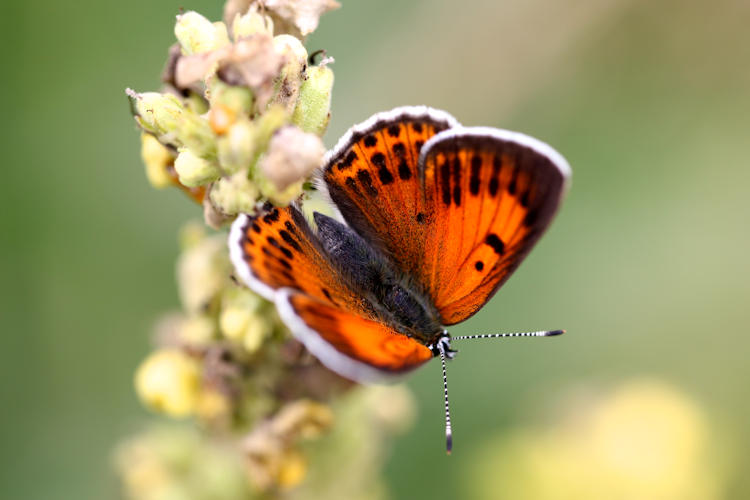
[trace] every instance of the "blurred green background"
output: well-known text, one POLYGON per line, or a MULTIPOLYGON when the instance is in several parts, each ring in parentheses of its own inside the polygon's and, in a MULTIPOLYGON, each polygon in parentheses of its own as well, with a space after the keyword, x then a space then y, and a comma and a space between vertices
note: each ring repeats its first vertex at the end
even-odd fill
MULTIPOLYGON (((493 436, 513 435, 519 428, 555 428, 555 402, 576 387, 607 391, 630 379, 645 377, 668 385, 702 415, 718 478, 718 498, 747 498, 750 482, 739 467, 750 458, 749 337, 750 167, 747 154, 750 143, 750 3, 739 1, 496 1, 344 2, 343 8, 325 16, 318 31, 308 39, 307 49, 325 48, 336 59, 332 122, 325 141, 329 147, 348 127, 375 112, 406 104, 425 104, 450 111, 464 124, 520 129, 550 143, 566 156, 574 170, 572 190, 551 230, 503 290, 474 318, 452 330, 455 334, 566 327, 564 338, 466 343, 449 368, 456 450, 449 459, 443 452, 440 365, 431 363, 408 380, 421 408, 417 426, 396 443, 386 471, 393 498, 493 498, 475 467, 495 452, 487 447, 493 436)), ((178 306, 173 275, 178 225, 201 214, 179 191, 157 192, 148 187, 140 160, 138 135, 130 118, 123 88, 156 89, 178 8, 194 9, 213 19, 221 18, 221 2, 82 2, 8 2, 1 19, 4 52, 0 85, 4 100, 1 231, 2 333, 0 349, 0 495, 4 498, 111 498, 118 492, 111 468, 111 448, 146 418, 132 390, 132 371, 148 351, 150 326, 161 312, 178 306)), ((504 473, 485 466, 489 476, 504 473)))

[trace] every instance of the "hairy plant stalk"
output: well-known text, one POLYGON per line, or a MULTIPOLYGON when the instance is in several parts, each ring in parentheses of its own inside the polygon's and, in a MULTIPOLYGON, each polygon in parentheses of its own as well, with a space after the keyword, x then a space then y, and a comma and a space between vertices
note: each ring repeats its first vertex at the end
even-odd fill
POLYGON ((177 42, 171 47, 160 92, 127 91, 141 136, 141 151, 148 181, 156 188, 178 187, 203 207, 204 223, 188 223, 180 232, 181 252, 177 265, 177 281, 182 310, 165 315, 156 328, 155 347, 138 368, 135 378, 136 393, 148 408, 172 419, 190 419, 179 424, 161 422, 120 444, 114 456, 125 497, 134 499, 271 498, 381 498, 385 493, 379 474, 388 437, 407 428, 414 414, 410 394, 402 387, 361 388, 329 371, 292 338, 277 316, 273 305, 234 281, 223 227, 241 212, 252 212, 262 202, 284 205, 305 196, 311 172, 320 164, 325 150, 320 138, 328 125, 333 82, 332 59, 310 60, 303 38, 316 28, 321 14, 339 5, 333 0, 228 0, 223 22, 212 22, 194 11, 178 15, 174 30, 177 42))

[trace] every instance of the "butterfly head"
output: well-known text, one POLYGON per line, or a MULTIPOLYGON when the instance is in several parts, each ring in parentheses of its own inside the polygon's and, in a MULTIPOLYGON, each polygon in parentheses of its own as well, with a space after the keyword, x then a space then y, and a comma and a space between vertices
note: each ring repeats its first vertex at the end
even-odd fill
POLYGON ((429 347, 435 357, 441 356, 441 352, 448 359, 453 359, 458 352, 457 350, 453 350, 450 345, 451 341, 451 337, 447 330, 443 330, 442 332, 436 339, 429 347))

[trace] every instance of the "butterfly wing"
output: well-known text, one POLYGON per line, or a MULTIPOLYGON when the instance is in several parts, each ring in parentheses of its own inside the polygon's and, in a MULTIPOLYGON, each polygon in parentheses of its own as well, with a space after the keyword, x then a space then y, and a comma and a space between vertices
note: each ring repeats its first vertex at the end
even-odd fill
POLYGON ((424 224, 428 210, 424 202, 418 167, 418 160, 422 146, 438 132, 457 126, 458 122, 447 113, 424 107, 401 107, 389 112, 380 113, 350 130, 328 154, 322 170, 322 184, 347 223, 375 247, 388 256, 398 267, 412 275, 418 275, 422 267, 426 226, 424 224))
POLYGON ((329 155, 323 170, 323 179, 332 199, 349 225, 389 257, 395 266, 410 276, 432 301, 443 324, 450 325, 464 320, 480 309, 517 267, 549 224, 562 198, 571 171, 564 159, 549 146, 525 135, 491 128, 463 128, 447 114, 426 108, 398 108, 390 112, 379 114, 353 129, 329 155), (403 163, 418 176, 395 176, 403 163), (421 133, 412 135, 416 123, 421 133))
POLYGON ((382 322, 349 312, 291 289, 282 289, 276 296, 275 302, 281 318, 300 341, 304 343, 308 350, 330 368, 345 377, 362 382, 376 381, 406 372, 417 367, 432 358, 432 352, 422 344, 396 331, 382 322))
POLYGON ((362 382, 382 379, 405 372, 420 365, 432 357, 431 351, 420 343, 400 333, 381 320, 363 296, 330 259, 300 211, 294 207, 278 208, 267 206, 256 215, 240 215, 233 224, 229 239, 230 255, 237 273, 249 287, 264 297, 275 302, 281 318, 298 339, 329 368, 348 378, 362 382))
POLYGON ((233 223, 229 239, 230 257, 239 276, 252 290, 269 300, 274 301, 276 291, 282 288, 291 288, 324 302, 361 314, 370 315, 369 309, 359 293, 342 280, 336 267, 327 256, 302 213, 293 206, 282 208, 273 207, 268 204, 255 215, 241 214, 233 223))
POLYGON ((449 325, 463 321, 478 311, 510 276, 550 224, 565 192, 570 175, 570 168, 562 156, 544 143, 523 134, 484 127, 453 129, 437 135, 423 148, 420 165, 426 203, 434 216, 427 222, 424 263, 420 279, 439 312, 443 324, 449 325))

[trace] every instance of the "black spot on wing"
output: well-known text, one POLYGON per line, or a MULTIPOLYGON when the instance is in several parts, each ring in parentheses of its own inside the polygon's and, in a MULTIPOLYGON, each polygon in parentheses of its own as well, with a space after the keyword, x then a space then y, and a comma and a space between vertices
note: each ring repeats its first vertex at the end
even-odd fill
POLYGON ((502 166, 501 158, 494 156, 493 159, 493 167, 490 181, 489 186, 489 192, 492 197, 496 196, 499 188, 499 177, 502 166))
POLYGON ((372 178, 367 170, 359 170, 357 173, 357 177, 360 183, 368 194, 372 196, 378 196, 378 190, 374 186, 372 182, 372 178))
POLYGON ((445 205, 451 205, 451 197, 450 182, 451 172, 449 160, 445 160, 440 166, 441 191, 442 195, 442 200, 445 205))
POLYGON ((456 156, 453 161, 453 180, 454 184, 453 191, 453 200, 456 206, 460 206, 461 202, 461 171, 462 167, 461 162, 458 156, 456 156))
POLYGON ((293 248, 299 252, 300 250, 301 252, 301 247, 299 244, 291 235, 287 230, 280 230, 279 234, 283 240, 293 248))
POLYGON ((406 161, 405 160, 401 160, 399 164, 398 169, 399 177, 403 180, 407 180, 411 178, 412 174, 406 161))
POLYGON ((369 148, 374 147, 377 143, 377 138, 373 135, 368 135, 364 138, 363 142, 365 146, 369 148))
POLYGON ((481 272, 482 271, 484 267, 484 263, 481 261, 476 261, 475 264, 475 268, 476 270, 481 272))
POLYGON ((471 159, 471 167, 469 187, 471 195, 478 195, 480 187, 480 172, 482 164, 482 160, 480 156, 473 156, 471 159))
POLYGON ((418 122, 414 122, 413 124, 412 122, 412 128, 414 131, 415 132, 421 134, 423 131, 423 126, 422 124, 418 122))
POLYGON ((502 255, 505 249, 505 245, 503 241, 494 233, 490 233, 486 238, 485 243, 491 247, 498 255, 502 255))
POLYGON ((392 137, 397 137, 400 135, 400 131, 401 131, 400 127, 398 124, 394 124, 389 126, 387 130, 388 134, 392 137))

